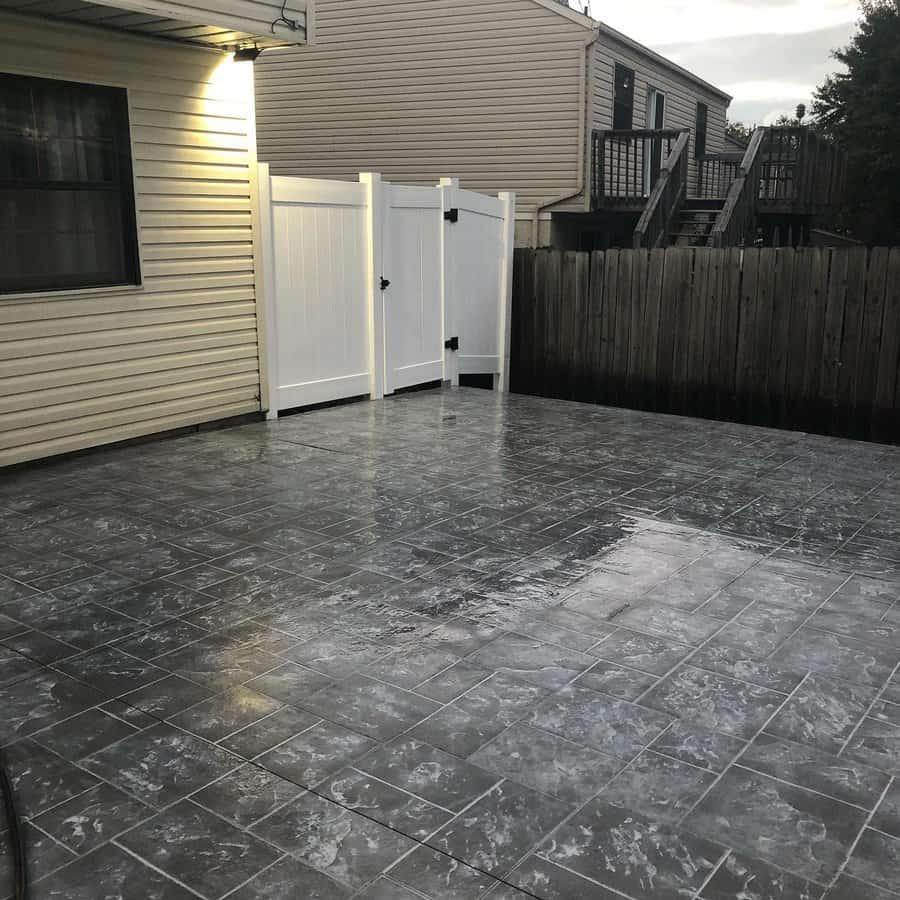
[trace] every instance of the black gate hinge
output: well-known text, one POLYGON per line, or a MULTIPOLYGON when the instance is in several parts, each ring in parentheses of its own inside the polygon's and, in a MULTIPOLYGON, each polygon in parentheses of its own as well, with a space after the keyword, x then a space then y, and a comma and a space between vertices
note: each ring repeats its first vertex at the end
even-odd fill
POLYGON ((459 351, 459 340, 458 336, 455 336, 447 340, 446 340, 444 345, 446 349, 453 351, 459 351))
POLYGON ((390 280, 387 279, 383 277, 380 280, 380 291, 386 291, 391 284, 390 280))
POLYGON ((444 212, 444 220, 451 223, 457 223, 459 219, 459 212, 458 208, 452 208, 444 212))

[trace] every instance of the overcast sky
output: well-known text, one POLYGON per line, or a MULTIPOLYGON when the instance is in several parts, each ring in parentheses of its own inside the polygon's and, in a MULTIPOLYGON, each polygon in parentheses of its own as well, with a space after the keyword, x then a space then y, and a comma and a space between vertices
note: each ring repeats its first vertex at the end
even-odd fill
MULTIPOLYGON (((589 0, 592 16, 653 48, 734 95, 729 118, 751 124, 766 124, 782 113, 792 112, 799 102, 809 103, 813 89, 838 65, 830 56, 830 50, 846 44, 854 32, 858 14, 858 0, 589 0)), ((571 0, 570 5, 576 8, 587 0, 571 0)))

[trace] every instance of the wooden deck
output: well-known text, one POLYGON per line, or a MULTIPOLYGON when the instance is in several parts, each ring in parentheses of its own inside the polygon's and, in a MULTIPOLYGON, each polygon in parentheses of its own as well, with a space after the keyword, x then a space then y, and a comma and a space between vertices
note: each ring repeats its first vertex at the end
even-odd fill
MULTIPOLYGON (((809 125, 759 128, 744 155, 732 153, 702 156, 698 161, 698 178, 694 194, 689 194, 685 180, 681 193, 683 205, 698 200, 723 200, 723 213, 709 242, 722 246, 753 242, 760 216, 802 217, 805 230, 815 224, 825 224, 844 196, 846 177, 846 155, 842 149, 820 136, 809 125)), ((592 142, 591 198, 593 211, 641 212, 645 218, 658 217, 659 195, 680 193, 669 184, 679 169, 677 155, 686 153, 678 139, 687 132, 668 130, 637 130, 629 131, 594 131, 592 142)), ((664 225, 635 235, 635 245, 653 247, 669 232, 680 211, 673 206, 664 225), (656 243, 641 243, 650 232, 656 243)))
POLYGON ((592 142, 592 209, 597 210, 615 210, 641 213, 647 204, 665 162, 673 150, 682 132, 678 130, 642 130, 594 131, 592 142))
POLYGON ((800 215, 822 215, 835 206, 843 199, 846 180, 846 155, 843 150, 820 136, 809 127, 766 127, 761 151, 762 167, 758 207, 760 212, 800 215))

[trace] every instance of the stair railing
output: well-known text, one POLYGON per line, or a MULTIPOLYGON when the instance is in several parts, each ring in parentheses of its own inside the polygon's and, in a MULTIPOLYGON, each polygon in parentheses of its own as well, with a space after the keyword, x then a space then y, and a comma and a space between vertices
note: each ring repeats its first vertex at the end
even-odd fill
POLYGON ((690 131, 682 131, 667 158, 661 166, 660 173, 633 234, 633 249, 662 247, 673 220, 685 197, 687 184, 689 160, 687 150, 690 135, 690 131))
POLYGON ((738 176, 744 153, 728 154, 704 155, 697 160, 698 176, 697 199, 724 199, 727 195, 731 185, 738 176))
POLYGON ((718 247, 743 246, 755 236, 757 216, 757 206, 760 194, 763 156, 761 149, 766 132, 766 128, 757 128, 752 137, 738 172, 738 176, 731 186, 723 208, 719 214, 711 231, 709 242, 711 246, 718 247))

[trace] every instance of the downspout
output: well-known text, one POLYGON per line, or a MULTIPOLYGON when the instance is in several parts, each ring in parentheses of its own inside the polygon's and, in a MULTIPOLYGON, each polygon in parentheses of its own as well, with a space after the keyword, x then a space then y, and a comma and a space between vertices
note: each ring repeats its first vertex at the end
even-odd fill
POLYGON ((588 76, 590 71, 589 56, 592 48, 599 38, 599 29, 592 31, 592 36, 584 42, 580 68, 581 89, 579 103, 579 128, 577 174, 578 179, 576 189, 538 204, 533 214, 532 231, 532 245, 538 247, 540 214, 548 208, 581 195, 585 189, 586 179, 585 175, 587 154, 586 148, 587 134, 588 96, 593 96, 593 85, 589 83, 588 76))

